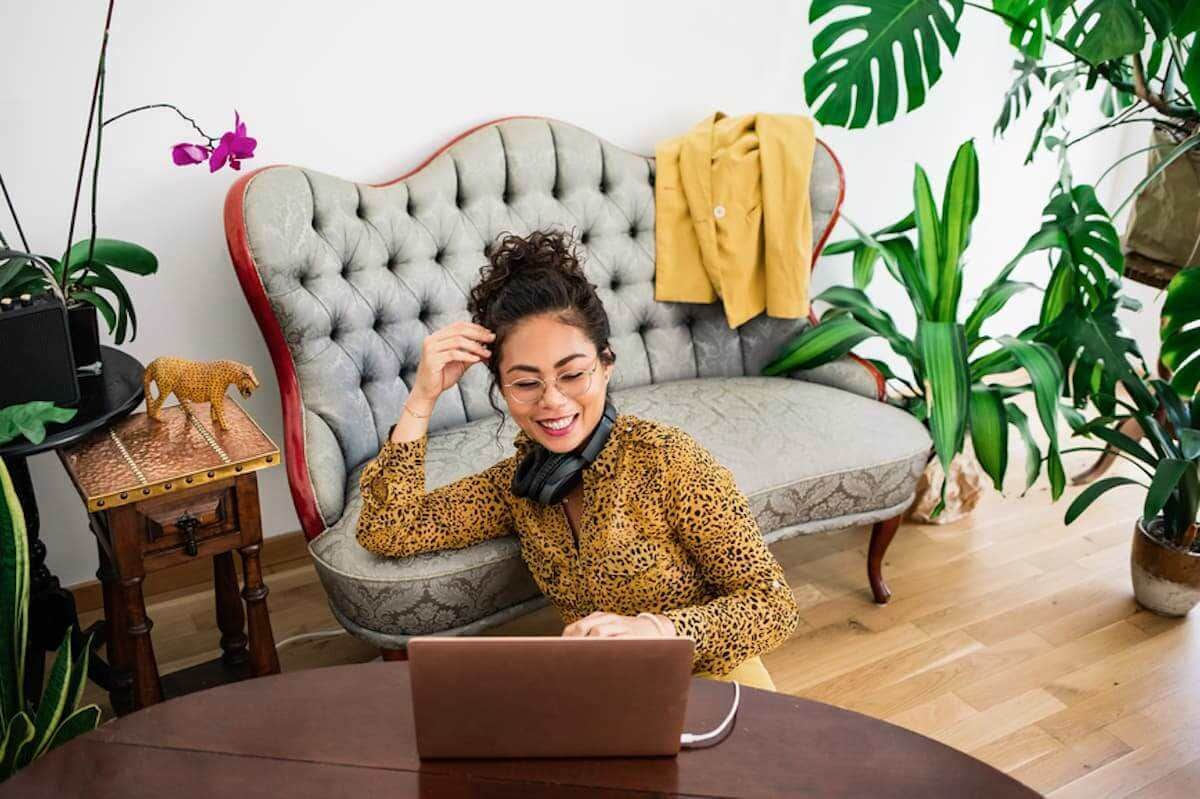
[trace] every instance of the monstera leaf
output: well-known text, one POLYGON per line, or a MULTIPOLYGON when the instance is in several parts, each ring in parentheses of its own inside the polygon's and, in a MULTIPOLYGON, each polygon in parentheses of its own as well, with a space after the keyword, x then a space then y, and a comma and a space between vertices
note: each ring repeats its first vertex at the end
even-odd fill
POLYGON ((1095 0, 1083 10, 1065 35, 1064 40, 1078 56, 1093 66, 1142 51, 1145 42, 1145 27, 1142 15, 1129 0, 1095 0))
POLYGON ((1162 312, 1161 345, 1161 360, 1173 373, 1171 384, 1175 391, 1186 396, 1193 396, 1200 381, 1200 299, 1200 270, 1190 269, 1179 272, 1169 284, 1162 312))
POLYGON ((956 26, 963 10, 963 0, 868 0, 816 0, 810 5, 809 22, 815 24, 830 15, 834 18, 822 27, 813 38, 814 65, 804 75, 806 99, 819 121, 825 124, 858 128, 866 126, 874 115, 880 125, 895 118, 899 103, 899 72, 895 51, 900 48, 908 112, 924 104, 926 90, 941 78, 941 47, 955 54, 960 40, 956 26), (878 86, 872 71, 878 69, 878 86))

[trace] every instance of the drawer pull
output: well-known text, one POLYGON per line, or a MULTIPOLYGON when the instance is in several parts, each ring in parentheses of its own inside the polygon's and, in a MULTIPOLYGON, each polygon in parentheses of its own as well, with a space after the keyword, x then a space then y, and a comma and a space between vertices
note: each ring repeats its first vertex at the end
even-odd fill
POLYGON ((200 519, 185 511, 175 522, 175 526, 182 531, 184 538, 184 548, 188 555, 195 557, 198 553, 198 546, 195 535, 196 530, 200 524, 200 519))

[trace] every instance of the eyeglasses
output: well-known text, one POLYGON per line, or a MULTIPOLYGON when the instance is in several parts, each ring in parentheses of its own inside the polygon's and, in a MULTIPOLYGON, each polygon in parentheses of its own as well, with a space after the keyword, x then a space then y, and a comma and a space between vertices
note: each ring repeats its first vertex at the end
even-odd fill
MULTIPOLYGON (((566 371, 560 374, 554 380, 555 387, 561 393, 570 398, 579 398, 589 391, 593 375, 601 364, 598 358, 590 369, 566 371)), ((545 393, 546 383, 542 379, 534 377, 522 377, 521 379, 501 385, 509 391, 509 397, 518 402, 527 404, 539 401, 545 393)))

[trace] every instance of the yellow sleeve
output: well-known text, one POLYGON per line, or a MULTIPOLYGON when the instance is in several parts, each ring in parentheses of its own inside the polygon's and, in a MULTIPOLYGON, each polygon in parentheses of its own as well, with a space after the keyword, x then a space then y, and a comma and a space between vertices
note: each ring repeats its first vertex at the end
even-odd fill
POLYGON ((800 612, 779 562, 766 546, 745 494, 738 488, 731 472, 689 435, 680 431, 680 435, 663 449, 669 489, 666 504, 672 525, 705 578, 721 595, 709 602, 665 612, 679 635, 694 639, 693 671, 707 671, 719 676, 726 674, 747 659, 774 649, 786 641, 797 627, 800 612))
POLYGON ((404 557, 445 549, 462 548, 511 533, 513 524, 503 482, 509 460, 504 460, 479 473, 467 476, 429 492, 425 491, 425 455, 427 440, 427 435, 409 442, 386 442, 377 457, 363 469, 359 481, 362 503, 356 534, 358 542, 368 550, 383 556, 404 557))

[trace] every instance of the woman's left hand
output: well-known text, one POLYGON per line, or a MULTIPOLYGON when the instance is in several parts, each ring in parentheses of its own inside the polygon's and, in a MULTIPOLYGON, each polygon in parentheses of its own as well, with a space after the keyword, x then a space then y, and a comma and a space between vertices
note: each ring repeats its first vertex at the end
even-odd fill
POLYGON ((612 613, 596 611, 566 626, 562 633, 562 637, 675 637, 674 624, 664 616, 656 615, 657 622, 653 619, 642 616, 625 616, 612 613))

